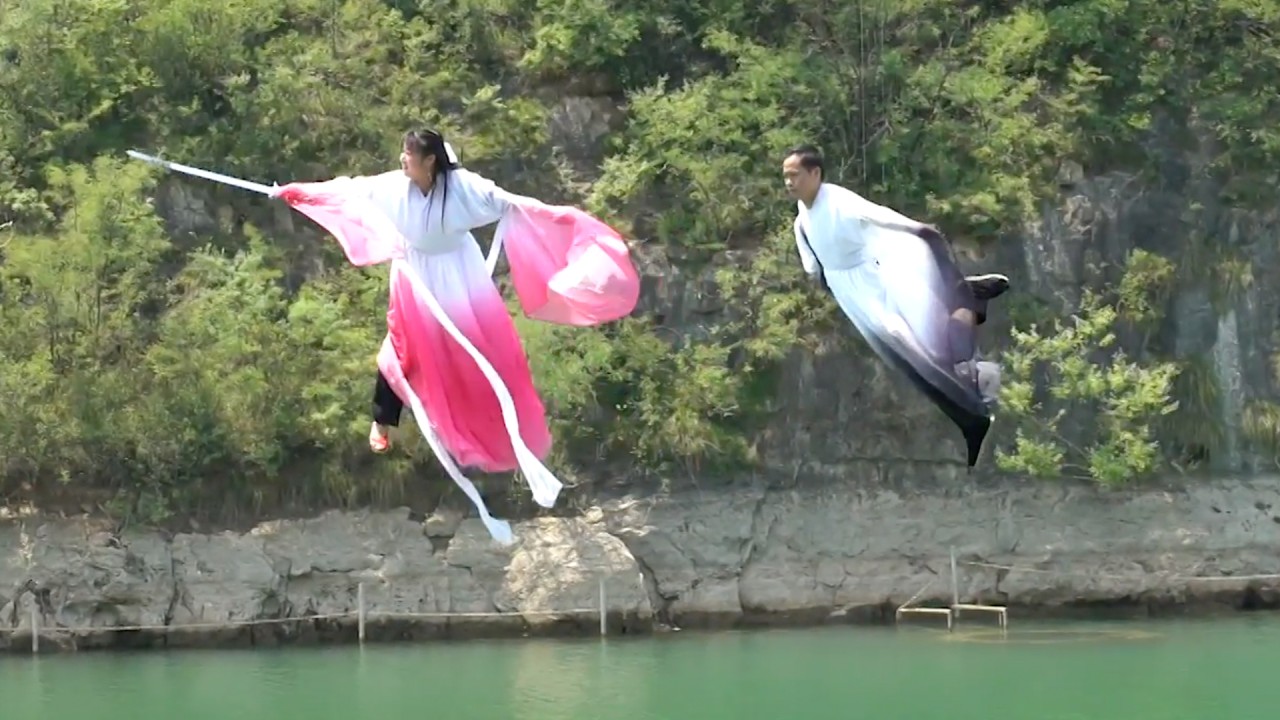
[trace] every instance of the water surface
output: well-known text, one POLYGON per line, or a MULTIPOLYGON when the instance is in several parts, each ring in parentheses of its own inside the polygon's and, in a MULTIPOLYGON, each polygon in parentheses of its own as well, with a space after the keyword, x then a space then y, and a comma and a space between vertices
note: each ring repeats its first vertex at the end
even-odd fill
POLYGON ((846 627, 564 641, 526 640, 221 651, 154 651, 125 654, 91 654, 0 657, 0 717, 18 720, 222 720, 336 720, 437 717, 446 720, 743 720, 749 718, 902 718, 906 720, 1276 720, 1280 715, 1280 617, 1272 615, 1189 622, 1032 625, 1012 619, 1008 638, 972 623, 951 634, 918 626, 898 629, 846 627))

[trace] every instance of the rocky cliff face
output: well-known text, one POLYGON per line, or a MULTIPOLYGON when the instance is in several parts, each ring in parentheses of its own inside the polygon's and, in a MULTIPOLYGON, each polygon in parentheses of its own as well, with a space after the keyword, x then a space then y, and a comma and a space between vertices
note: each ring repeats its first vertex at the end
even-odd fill
MULTIPOLYGON (((1172 603, 1199 602, 1234 608, 1270 606, 1280 595, 1280 581, 1265 576, 1280 572, 1280 479, 1176 480, 1165 486, 1106 493, 1088 487, 1020 481, 962 472, 958 439, 946 420, 900 378, 861 350, 851 332, 831 339, 827 352, 793 354, 779 376, 775 419, 763 437, 761 477, 679 484, 673 492, 577 497, 582 512, 518 521, 519 546, 507 551, 493 546, 479 523, 443 506, 423 522, 404 511, 325 514, 315 518, 264 523, 243 534, 115 534, 91 521, 29 517, 0 520, 0 641, 22 649, 33 613, 42 628, 153 627, 100 635, 58 634, 61 643, 248 642, 352 635, 359 585, 364 584, 371 637, 595 628, 601 579, 613 630, 783 620, 892 619, 893 609, 917 593, 925 604, 949 600, 948 548, 959 553, 961 599, 1011 604, 1014 623, 1033 608, 1062 610, 1101 603, 1146 609, 1172 603), (239 630, 215 630, 220 624, 271 620, 239 630)), ((1050 314, 1069 311, 1085 285, 1116 281, 1128 252, 1138 247, 1162 254, 1179 265, 1161 328, 1151 337, 1125 338, 1130 351, 1170 353, 1200 369, 1184 387, 1184 430, 1170 429, 1165 444, 1220 475, 1265 470, 1275 455, 1264 418, 1277 393, 1271 371, 1280 306, 1280 212, 1242 212, 1217 205, 1192 156, 1177 156, 1160 182, 1119 174, 1086 179, 1077 167, 1064 169, 1061 197, 1019 236, 963 252, 967 271, 1001 270, 1013 277, 1016 290, 994 307, 982 344, 997 355, 1011 311, 1033 305, 1050 314)), ((719 311, 710 280, 647 257, 648 306, 675 328, 692 327, 719 311)), ((570 98, 554 126, 566 147, 590 146, 615 110, 606 103, 570 98)), ((223 212, 175 182, 161 201, 175 233, 199 229, 223 212)), ((280 209, 278 230, 294 226, 288 210, 280 209)))
POLYGON ((1274 467, 1276 435, 1272 418, 1276 400, 1276 343, 1280 322, 1280 202, 1258 212, 1229 207, 1220 197, 1199 153, 1169 154, 1164 174, 1157 180, 1118 172, 1089 179, 1069 163, 1060 175, 1061 196, 1056 204, 1046 204, 1041 220, 1029 226, 1020 241, 997 244, 992 261, 1017 270, 1020 296, 1010 303, 1034 302, 1059 315, 1074 308, 1084 287, 1116 286, 1130 252, 1144 249, 1172 261, 1176 272, 1165 292, 1161 326, 1149 336, 1120 338, 1128 354, 1140 356, 1156 353, 1176 359, 1185 367, 1174 391, 1182 410, 1161 432, 1163 444, 1177 453, 1176 460, 1217 474, 1266 471, 1274 467))
MULTIPOLYGON (((996 241, 953 238, 961 265, 967 273, 1002 272, 1012 277, 1013 290, 994 302, 978 338, 984 354, 997 361, 1015 314, 1022 324, 1067 318, 1078 306, 1084 288, 1117 287, 1131 252, 1144 249, 1171 261, 1176 271, 1162 292, 1161 320, 1153 332, 1122 334, 1118 342, 1130 357, 1176 359, 1185 369, 1175 382, 1174 395, 1182 407, 1158 432, 1179 467, 1220 475, 1274 470, 1279 445, 1276 370, 1280 322, 1280 203, 1265 212, 1227 208, 1214 199, 1212 186, 1193 165, 1182 183, 1158 185, 1133 174, 1115 173, 1089 179, 1068 163, 1062 172, 1060 197, 1045 203, 1041 217, 1017 233, 996 241)), ((963 456, 962 443, 950 423, 900 377, 867 352, 853 329, 841 329, 820 353, 797 352, 784 364, 776 396, 777 419, 766 434, 765 449, 778 465, 800 462, 833 469, 861 461, 951 462, 963 456)), ((705 322, 710 278, 673 275, 663 286, 667 323, 680 327, 705 322)), ((1010 442, 1013 428, 996 423, 989 447, 1010 442)))
POLYGON ((1061 612, 1101 604, 1143 614, 1172 604, 1256 609, 1280 602, 1280 478, 1208 483, 1102 495, 1092 489, 1055 484, 939 484, 904 466, 871 469, 859 479, 779 479, 702 492, 600 498, 578 517, 533 519, 517 523, 518 544, 509 550, 495 547, 478 521, 446 509, 416 521, 408 511, 329 513, 310 519, 262 523, 248 532, 201 535, 114 534, 85 521, 18 518, 0 527, 0 644, 26 651, 33 609, 46 647, 267 643, 354 638, 359 587, 363 583, 370 639, 596 630, 601 582, 612 632, 764 622, 891 620, 896 607, 919 593, 918 604, 950 602, 949 550, 957 552, 960 599, 1010 605, 1013 625, 1030 613, 1061 612), (77 632, 89 628, 127 628, 116 632, 77 632))
MULTIPOLYGON (((1280 342, 1280 203, 1262 211, 1237 210, 1221 199, 1207 168, 1209 148, 1162 150, 1158 177, 1119 172, 1091 177, 1070 161, 1061 166, 1058 197, 1046 201, 1038 219, 1000 239, 952 237, 966 272, 1002 271, 1013 279, 1013 290, 994 303, 979 341, 985 354, 998 360, 1014 315, 1044 321, 1064 317, 1077 307, 1083 288, 1117 285, 1130 252, 1141 248, 1173 261, 1177 273, 1165 291, 1162 324, 1155 332, 1119 338, 1127 354, 1177 359, 1189 368, 1178 380, 1176 395, 1184 410, 1162 430, 1162 441, 1181 466, 1219 473, 1269 471, 1280 454, 1280 394, 1274 370, 1280 342)), ((844 463, 909 461, 949 463, 963 455, 961 442, 949 423, 899 376, 869 354, 852 329, 843 325, 820 353, 795 352, 781 368, 775 402, 776 419, 762 437, 762 450, 771 468, 791 468, 796 462, 834 470, 844 463)), ((655 315, 674 333, 694 333, 723 317, 725 306, 716 296, 715 264, 696 271, 681 267, 648 245, 638 260, 646 279, 640 312, 655 315)), ((563 178, 571 203, 598 166, 601 142, 626 114, 615 100, 560 94, 550 117, 550 137, 578 179, 563 178)), ((176 238, 232 224, 234 193, 218 194, 198 183, 170 178, 157 204, 176 238)), ((279 204, 268 223, 279 238, 309 235, 314 226, 279 204)), ((482 170, 510 181, 512 189, 534 192, 516 169, 493 166, 482 170)), ((988 445, 995 447, 1011 439, 1011 428, 997 424, 988 445)), ((1171 138, 1159 147, 1179 147, 1171 138)))

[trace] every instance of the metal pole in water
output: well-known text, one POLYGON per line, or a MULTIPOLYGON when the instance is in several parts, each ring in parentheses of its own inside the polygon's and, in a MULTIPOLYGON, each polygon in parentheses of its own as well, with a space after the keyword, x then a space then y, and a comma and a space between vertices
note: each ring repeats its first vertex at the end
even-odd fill
POLYGON ((599 585, 599 627, 601 637, 606 636, 607 632, 607 606, 606 601, 605 578, 601 576, 598 581, 599 585))
POLYGON ((953 600, 953 605, 959 605, 958 584, 957 564, 954 547, 950 548, 950 559, 951 581, 953 600))
MULTIPOLYGON (((952 611, 951 615, 958 619, 959 615, 958 575, 957 570, 957 565, 954 546, 949 546, 950 560, 951 581, 952 595, 952 611)), ((949 625, 950 623, 950 615, 949 617, 949 625)))
POLYGON ((359 644, 363 645, 366 637, 366 619, 365 588, 363 582, 358 583, 358 638, 359 644))

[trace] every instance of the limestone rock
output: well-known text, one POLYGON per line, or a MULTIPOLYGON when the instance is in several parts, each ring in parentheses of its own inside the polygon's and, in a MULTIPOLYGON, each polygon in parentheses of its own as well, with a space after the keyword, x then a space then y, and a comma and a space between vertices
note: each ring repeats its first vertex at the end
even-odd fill
MULTIPOLYGON (((576 518, 540 518, 521 524, 518 549, 513 553, 496 601, 500 610, 524 613, 542 613, 567 610, 585 610, 599 608, 600 583, 604 583, 605 602, 609 612, 647 618, 653 614, 638 564, 621 540, 608 534, 600 527, 576 518)), ((541 615, 528 618, 530 622, 539 622, 541 615)))
POLYGON ((227 623, 337 615, 352 623, 362 583, 370 625, 400 637, 416 626, 485 627, 507 634, 557 624, 575 610, 571 625, 594 629, 602 577, 611 623, 720 624, 781 615, 824 617, 860 606, 868 617, 892 618, 892 608, 920 592, 918 602, 936 604, 950 601, 949 549, 958 554, 960 599, 1034 608, 1067 609, 1081 603, 1211 602, 1233 607, 1280 598, 1280 547, 1280 477, 1216 481, 1114 492, 1061 484, 1008 481, 949 486, 930 481, 816 478, 781 486, 746 483, 713 491, 602 499, 581 517, 544 517, 514 523, 516 546, 498 547, 476 518, 462 520, 446 546, 436 546, 407 511, 331 512, 309 519, 266 522, 246 533, 116 535, 84 520, 25 518, 0 524, 0 629, 0 642, 16 648, 34 607, 44 631, 161 625, 190 633, 268 641, 271 632, 216 630, 227 623))

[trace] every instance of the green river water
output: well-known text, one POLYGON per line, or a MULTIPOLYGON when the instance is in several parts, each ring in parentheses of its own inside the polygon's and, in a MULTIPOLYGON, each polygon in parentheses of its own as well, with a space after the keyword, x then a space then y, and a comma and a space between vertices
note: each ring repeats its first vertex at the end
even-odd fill
POLYGON ((370 718, 440 718, 444 720, 734 720, 762 719, 1045 720, 1277 720, 1280 716, 1280 616, 1252 615, 1210 621, 1034 625, 1012 618, 1008 637, 971 623, 952 634, 924 627, 897 628, 826 627, 821 629, 710 633, 680 633, 644 638, 486 641, 346 647, 77 654, 0 657, 0 717, 4 720, 350 720, 370 718))

